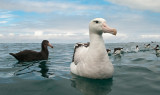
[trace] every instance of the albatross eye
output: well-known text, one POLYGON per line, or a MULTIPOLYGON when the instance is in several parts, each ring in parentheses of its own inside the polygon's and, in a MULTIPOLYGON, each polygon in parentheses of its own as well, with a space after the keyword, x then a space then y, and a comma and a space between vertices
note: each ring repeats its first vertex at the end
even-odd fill
POLYGON ((99 23, 99 21, 94 21, 95 23, 99 23))

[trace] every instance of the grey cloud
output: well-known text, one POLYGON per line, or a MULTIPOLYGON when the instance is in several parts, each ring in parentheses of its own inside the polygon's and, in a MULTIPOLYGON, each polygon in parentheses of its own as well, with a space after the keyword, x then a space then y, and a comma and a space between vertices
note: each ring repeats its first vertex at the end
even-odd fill
POLYGON ((155 12, 160 12, 160 0, 107 0, 105 1, 109 1, 116 4, 126 6, 130 8, 142 10, 147 10, 155 12))
POLYGON ((15 10, 19 10, 29 12, 33 12, 46 13, 62 10, 68 10, 66 9, 71 10, 94 10, 101 9, 101 7, 95 6, 88 6, 71 3, 63 2, 59 3, 61 2, 53 2, 51 1, 43 2, 32 0, 33 1, 29 0, 0 0, 0 9, 15 10))

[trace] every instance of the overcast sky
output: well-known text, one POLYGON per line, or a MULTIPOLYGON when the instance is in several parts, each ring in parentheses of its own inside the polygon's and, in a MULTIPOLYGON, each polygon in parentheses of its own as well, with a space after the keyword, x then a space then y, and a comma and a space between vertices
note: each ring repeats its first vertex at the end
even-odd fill
POLYGON ((39 43, 43 40, 46 39, 53 43, 68 43, 85 42, 89 42, 88 26, 89 22, 93 19, 98 17, 106 19, 107 23, 110 27, 116 28, 118 32, 117 37, 109 34, 104 34, 103 36, 106 43, 125 42, 137 42, 160 41, 160 0, 0 0, 0 43, 11 43, 15 42, 18 43, 39 43))

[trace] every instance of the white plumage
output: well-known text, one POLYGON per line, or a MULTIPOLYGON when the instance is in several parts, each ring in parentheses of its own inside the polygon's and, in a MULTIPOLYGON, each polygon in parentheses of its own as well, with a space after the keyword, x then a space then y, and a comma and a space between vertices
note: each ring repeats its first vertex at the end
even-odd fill
POLYGON ((102 35, 104 33, 110 33, 114 35, 116 35, 117 32, 116 29, 111 28, 108 26, 107 25, 105 20, 101 18, 95 18, 97 19, 93 19, 90 23, 89 26, 90 44, 86 45, 80 44, 75 47, 75 49, 73 57, 73 61, 70 66, 71 68, 71 72, 74 74, 84 77, 96 79, 106 79, 112 77, 114 70, 112 63, 110 61, 107 53, 106 50, 102 35))
POLYGON ((156 52, 156 54, 160 54, 160 52, 159 45, 157 45, 154 49, 156 52))
POLYGON ((158 54, 160 54, 160 49, 157 49, 156 52, 158 54))
POLYGON ((139 48, 137 44, 135 51, 135 52, 139 52, 139 48))
POLYGON ((144 48, 149 49, 150 48, 150 44, 148 44, 144 46, 146 47, 144 48))
POLYGON ((116 55, 120 55, 122 52, 123 48, 114 48, 114 54, 116 55))

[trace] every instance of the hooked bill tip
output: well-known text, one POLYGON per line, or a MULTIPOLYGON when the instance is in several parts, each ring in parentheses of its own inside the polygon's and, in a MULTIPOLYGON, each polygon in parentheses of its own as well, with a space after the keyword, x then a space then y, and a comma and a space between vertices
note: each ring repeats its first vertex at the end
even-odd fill
POLYGON ((114 31, 113 35, 115 35, 116 37, 117 31, 115 28, 114 31))

